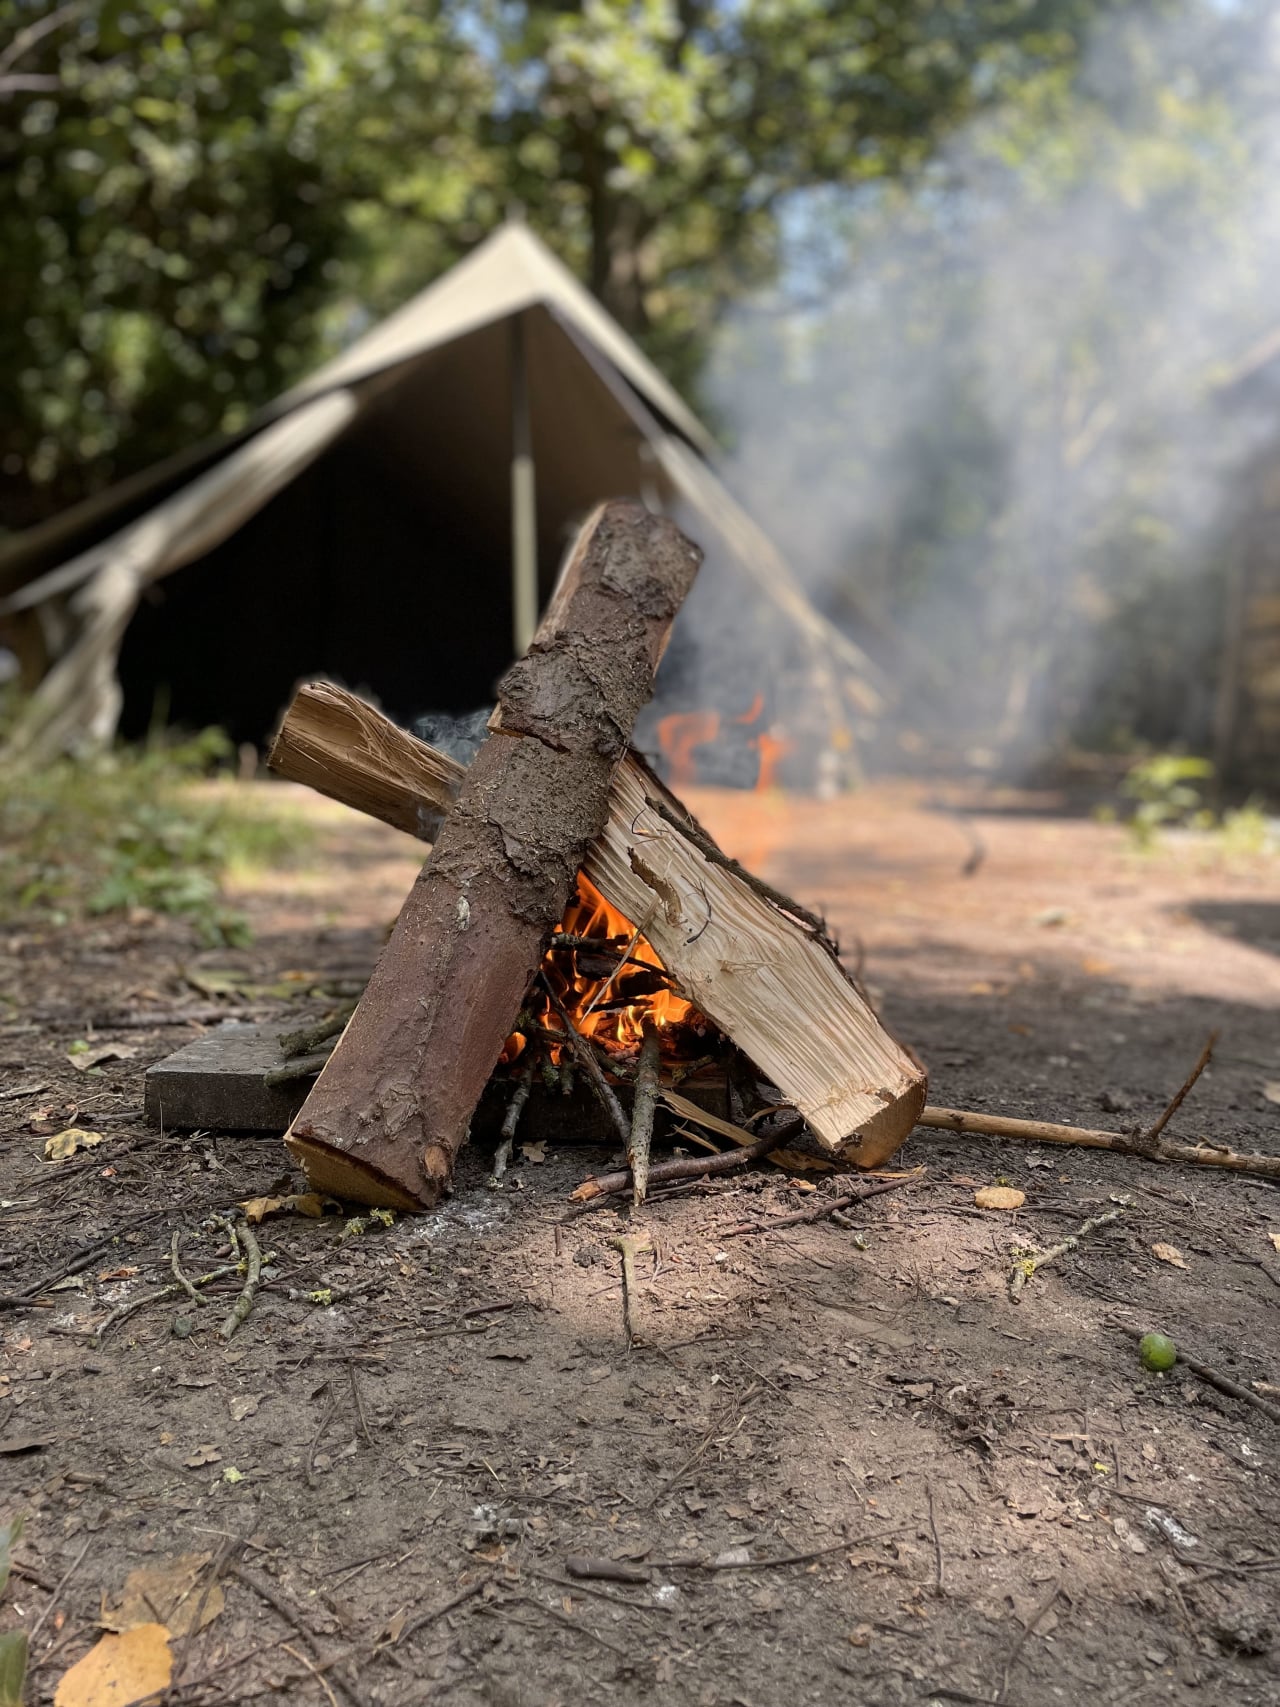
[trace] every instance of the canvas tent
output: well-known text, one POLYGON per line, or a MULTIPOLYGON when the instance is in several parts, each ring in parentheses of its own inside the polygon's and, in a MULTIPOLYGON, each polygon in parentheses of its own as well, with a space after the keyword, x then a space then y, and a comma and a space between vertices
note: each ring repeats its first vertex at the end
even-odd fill
POLYGON ((44 756, 87 738, 141 734, 157 715, 190 728, 220 722, 237 740, 263 740, 298 678, 324 673, 374 695, 402 721, 428 709, 464 711, 487 701, 496 678, 528 636, 573 527, 601 497, 631 495, 677 515, 789 635, 832 705, 849 685, 864 708, 875 696, 868 661, 812 609, 781 556, 714 474, 708 432, 609 316, 524 225, 509 223, 438 281, 261 414, 235 439, 185 452, 0 549, 0 641, 17 652, 31 695, 13 745, 44 756))

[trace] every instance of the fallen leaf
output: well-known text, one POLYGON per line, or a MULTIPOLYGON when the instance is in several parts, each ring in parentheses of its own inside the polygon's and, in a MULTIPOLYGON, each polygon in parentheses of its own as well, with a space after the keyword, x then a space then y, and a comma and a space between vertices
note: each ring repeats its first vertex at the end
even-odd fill
POLYGON ((64 1130, 46 1140, 44 1147, 44 1156, 47 1161, 59 1162, 72 1157, 78 1150, 96 1147, 104 1141, 104 1135, 98 1132, 72 1127, 64 1130))
POLYGON ((1269 1235, 1272 1243, 1277 1252, 1280 1252, 1280 1233, 1274 1232, 1269 1235))
POLYGON ((261 1222, 266 1216, 281 1212, 295 1213, 311 1218, 322 1218, 327 1204, 332 1203, 337 1207, 336 1201, 325 1197, 318 1192, 272 1197, 259 1197, 243 1201, 239 1205, 244 1212, 247 1221, 255 1225, 261 1222))
POLYGON ((220 1450, 211 1443, 197 1445, 195 1450, 184 1462, 187 1468, 198 1468, 208 1464, 220 1462, 221 1458, 220 1450))
POLYGON ((528 1162, 535 1165, 543 1164, 546 1160, 547 1139, 526 1142, 521 1145, 520 1150, 522 1157, 528 1162))
POLYGON ((55 1707, 125 1707, 167 1690, 172 1678, 172 1657, 169 1646, 170 1632, 161 1622, 140 1624, 121 1634, 108 1634, 62 1676, 54 1697, 55 1707))
POLYGON ((139 1267, 135 1265, 124 1265, 117 1268, 99 1272, 97 1277, 100 1282, 105 1282, 133 1278, 140 1272, 139 1267))
POLYGON ((724 1551, 717 1555, 712 1562, 715 1567, 725 1568, 748 1565, 751 1561, 749 1549, 745 1546, 737 1546, 724 1551))
POLYGON ((1181 1251, 1170 1244, 1164 1243, 1156 1243, 1151 1246, 1152 1253, 1158 1260, 1179 1268, 1185 1270, 1189 1267, 1184 1260, 1181 1251))
POLYGON ((107 1043, 93 1047, 73 1048, 67 1052, 67 1059, 76 1070, 83 1072, 105 1061, 116 1059, 128 1059, 136 1056, 137 1050, 134 1046, 121 1043, 107 1043))
POLYGON ((1006 1211, 1018 1209, 1025 1203, 1025 1193, 1015 1188, 996 1186, 988 1186, 977 1190, 974 1195, 975 1205, 982 1209, 1006 1211))
POLYGON ((230 1414, 233 1420, 238 1422, 254 1415, 257 1412, 264 1394, 245 1394, 236 1396, 230 1399, 229 1406, 230 1414))
POLYGON ((202 1630, 223 1611, 224 1599, 221 1587, 215 1583, 205 1593, 200 1581, 212 1555, 205 1553, 182 1555, 137 1568, 128 1574, 118 1601, 111 1605, 104 1597, 99 1620, 104 1629, 119 1634, 162 1619, 172 1637, 183 1637, 193 1632, 197 1615, 202 1630))
POLYGON ((1280 1104, 1280 1081, 1268 1081, 1262 1085, 1262 1094, 1266 1100, 1275 1104, 1280 1104))

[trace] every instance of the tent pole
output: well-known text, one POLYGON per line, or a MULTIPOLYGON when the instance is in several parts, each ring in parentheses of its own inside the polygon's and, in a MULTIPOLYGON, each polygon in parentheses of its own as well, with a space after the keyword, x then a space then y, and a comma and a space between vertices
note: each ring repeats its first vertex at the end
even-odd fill
POLYGON ((512 317, 510 337, 512 436, 511 488, 513 641, 515 656, 523 656, 533 637, 539 617, 535 469, 533 456, 524 313, 512 317))

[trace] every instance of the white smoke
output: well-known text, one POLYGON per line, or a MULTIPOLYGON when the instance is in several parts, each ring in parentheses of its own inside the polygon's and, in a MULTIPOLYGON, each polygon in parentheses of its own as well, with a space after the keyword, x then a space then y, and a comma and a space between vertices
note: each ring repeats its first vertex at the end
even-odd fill
MULTIPOLYGON (((1223 564, 1242 479, 1280 424, 1280 384, 1239 380, 1251 349, 1280 328, 1280 4, 1190 0, 1176 11, 1135 9, 1099 29, 1068 101, 1049 85, 1012 109, 990 113, 958 137, 917 185, 844 196, 829 191, 795 203, 787 220, 792 262, 775 295, 731 318, 709 368, 713 407, 734 442, 729 480, 798 568, 815 603, 885 663, 903 688, 892 721, 895 735, 959 753, 996 747, 1026 763, 1066 736, 1204 742, 1209 731, 1225 594, 1223 564)), ((725 664, 721 613, 691 634, 700 665, 767 675, 771 645, 725 664)), ((711 587, 689 607, 716 610, 711 587)))

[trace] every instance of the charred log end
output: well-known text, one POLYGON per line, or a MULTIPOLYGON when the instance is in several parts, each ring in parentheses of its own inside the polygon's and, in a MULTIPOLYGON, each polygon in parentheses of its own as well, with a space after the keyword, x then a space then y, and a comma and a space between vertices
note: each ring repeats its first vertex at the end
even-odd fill
POLYGON ((926 1103, 928 1086, 927 1079, 921 1079, 889 1102, 844 1143, 840 1150, 840 1157, 859 1169, 877 1168, 890 1159, 905 1141, 917 1123, 926 1103))
POLYGON ((414 1195, 400 1182, 358 1157, 327 1143, 313 1134, 298 1130, 296 1126, 284 1138, 287 1150, 303 1168, 312 1189, 335 1198, 362 1203, 372 1207, 416 1211, 435 1206, 439 1193, 432 1197, 425 1186, 422 1195, 414 1195))

